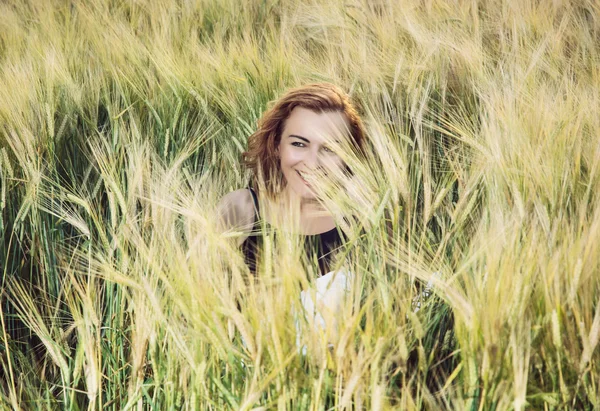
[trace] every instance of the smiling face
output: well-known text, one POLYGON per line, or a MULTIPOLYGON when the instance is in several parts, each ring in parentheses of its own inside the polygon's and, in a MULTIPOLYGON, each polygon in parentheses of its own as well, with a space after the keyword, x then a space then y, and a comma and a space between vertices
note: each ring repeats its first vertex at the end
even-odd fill
POLYGON ((348 121, 345 115, 339 111, 317 112, 301 107, 296 107, 291 112, 285 123, 281 136, 278 148, 280 168, 286 182, 286 189, 302 198, 309 199, 315 199, 315 191, 308 182, 318 174, 326 173, 330 170, 343 167, 343 161, 331 148, 332 143, 348 134, 348 121))

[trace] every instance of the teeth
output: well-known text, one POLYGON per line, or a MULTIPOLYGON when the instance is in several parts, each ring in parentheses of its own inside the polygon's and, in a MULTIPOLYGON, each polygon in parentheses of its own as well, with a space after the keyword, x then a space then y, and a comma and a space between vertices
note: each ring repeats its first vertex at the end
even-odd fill
POLYGON ((300 176, 305 182, 309 182, 310 177, 308 178, 307 178, 308 176, 299 171, 296 172, 300 175, 300 176))

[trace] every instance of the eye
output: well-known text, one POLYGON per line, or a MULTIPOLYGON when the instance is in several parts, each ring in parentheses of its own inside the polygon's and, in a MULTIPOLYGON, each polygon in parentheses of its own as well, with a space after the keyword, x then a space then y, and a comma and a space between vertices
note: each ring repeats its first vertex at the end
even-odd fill
POLYGON ((292 142, 291 145, 297 147, 305 147, 305 144, 304 143, 295 141, 296 142, 292 142))
POLYGON ((324 146, 323 149, 325 152, 330 153, 334 153, 334 151, 328 147, 326 146, 324 146))

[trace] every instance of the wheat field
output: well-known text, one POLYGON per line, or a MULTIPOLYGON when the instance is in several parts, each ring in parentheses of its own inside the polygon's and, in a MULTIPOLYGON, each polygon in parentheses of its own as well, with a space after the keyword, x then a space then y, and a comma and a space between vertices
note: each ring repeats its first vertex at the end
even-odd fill
POLYGON ((131 0, 6 0, 0 3, 0 316, 0 408, 7 409, 127 410, 208 409, 371 409, 542 410, 600 409, 600 4, 594 0, 131 0), (314 82, 331 82, 348 91, 359 108, 368 131, 370 161, 354 165, 362 182, 352 197, 340 192, 331 202, 345 212, 360 210, 343 268, 354 272, 352 292, 337 315, 336 333, 313 331, 297 334, 299 292, 312 287, 297 260, 298 243, 269 240, 259 281, 249 283, 241 252, 215 226, 217 200, 228 192, 248 185, 248 175, 239 160, 262 112, 288 88, 314 82), (415 305, 426 285, 430 295, 415 305))

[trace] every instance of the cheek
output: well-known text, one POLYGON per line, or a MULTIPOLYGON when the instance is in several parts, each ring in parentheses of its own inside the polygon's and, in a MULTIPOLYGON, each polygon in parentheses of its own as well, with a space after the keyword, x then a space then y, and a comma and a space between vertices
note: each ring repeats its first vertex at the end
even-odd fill
POLYGON ((331 157, 323 159, 323 163, 324 163, 326 167, 334 170, 336 169, 340 169, 344 167, 344 163, 342 159, 338 156, 331 156, 331 157))
POLYGON ((280 158, 280 164, 282 168, 289 167, 296 165, 301 159, 302 156, 298 153, 293 151, 294 150, 282 150, 280 158))

